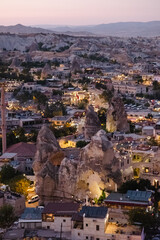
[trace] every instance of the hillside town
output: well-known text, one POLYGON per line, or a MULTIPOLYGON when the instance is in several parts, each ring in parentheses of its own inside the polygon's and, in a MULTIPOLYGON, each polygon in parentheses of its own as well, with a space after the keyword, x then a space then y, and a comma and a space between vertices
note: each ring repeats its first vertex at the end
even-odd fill
POLYGON ((7 33, 0 33, 0 85, 1 89, 0 140, 0 239, 15 240, 13 239, 38 240, 42 239, 91 240, 160 240, 160 37, 145 38, 139 37, 130 37, 78 36, 50 33, 15 34, 7 33))

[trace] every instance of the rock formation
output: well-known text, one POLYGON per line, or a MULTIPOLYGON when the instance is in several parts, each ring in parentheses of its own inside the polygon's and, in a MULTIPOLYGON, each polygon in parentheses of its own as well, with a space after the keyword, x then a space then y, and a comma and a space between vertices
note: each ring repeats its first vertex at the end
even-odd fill
POLYGON ((30 54, 26 54, 25 57, 25 62, 32 62, 32 58, 30 54))
POLYGON ((44 125, 41 129, 38 135, 37 140, 37 150, 35 156, 35 160, 33 164, 33 168, 35 173, 36 181, 36 192, 39 196, 41 200, 41 202, 52 200, 53 196, 54 196, 54 192, 57 188, 58 182, 58 172, 60 164, 64 157, 64 155, 60 148, 58 143, 55 137, 49 128, 44 125))
POLYGON ((121 98, 117 96, 115 96, 111 99, 107 113, 106 128, 109 132, 120 131, 126 132, 129 131, 129 125, 127 121, 127 115, 125 111, 123 102, 121 98))
POLYGON ((96 54, 99 50, 100 49, 96 46, 98 45, 92 44, 89 50, 89 52, 96 52, 96 54))
POLYGON ((121 181, 121 175, 119 170, 119 162, 114 156, 114 152, 112 143, 108 140, 106 132, 104 130, 100 130, 93 136, 90 143, 84 148, 82 150, 79 163, 77 169, 77 193, 80 199, 84 194, 84 189, 92 197, 99 197, 102 189, 113 190, 115 189, 115 183, 120 185, 121 181))
POLYGON ((72 72, 77 73, 75 72, 80 72, 81 70, 80 65, 75 57, 72 62, 71 69, 72 72))
POLYGON ((92 137, 91 142, 85 147, 81 151, 79 160, 63 159, 59 171, 59 188, 64 192, 66 192, 64 196, 73 196, 78 199, 85 199, 86 195, 87 195, 93 198, 101 196, 102 189, 111 190, 115 190, 116 184, 121 184, 121 174, 119 170, 119 162, 114 156, 114 152, 112 144, 108 139, 105 130, 99 130, 96 135, 92 137))
POLYGON ((11 68, 15 68, 20 66, 20 62, 18 58, 16 56, 12 61, 11 65, 10 66, 11 68))
POLYGON ((93 106, 91 105, 89 105, 86 113, 85 128, 85 139, 90 140, 92 136, 94 136, 100 129, 101 125, 98 117, 94 110, 93 106))
POLYGON ((90 197, 98 197, 101 195, 102 189, 110 190, 114 190, 115 186, 115 183, 121 183, 121 175, 118 169, 119 168, 119 164, 118 160, 114 157, 114 152, 112 144, 108 139, 105 131, 103 130, 98 131, 95 136, 92 137, 91 142, 87 146, 82 149, 79 157, 75 159, 65 157, 56 140, 52 132, 45 126, 43 126, 39 133, 37 140, 37 150, 33 167, 35 173, 36 181, 36 193, 39 195, 41 203, 47 203, 47 202, 59 199, 67 200, 68 199, 85 199, 87 194, 90 197))
POLYGON ((33 42, 29 48, 29 52, 31 52, 39 50, 39 47, 37 43, 35 42, 33 42))
POLYGON ((41 75, 41 79, 43 79, 47 78, 48 75, 52 75, 52 71, 50 66, 47 62, 42 70, 41 75))

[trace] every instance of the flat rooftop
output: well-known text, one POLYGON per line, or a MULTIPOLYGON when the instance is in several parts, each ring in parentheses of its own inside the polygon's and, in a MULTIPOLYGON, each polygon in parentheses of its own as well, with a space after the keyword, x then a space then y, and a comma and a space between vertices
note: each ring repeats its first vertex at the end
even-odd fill
POLYGON ((106 203, 112 204, 129 205, 142 205, 146 206, 150 204, 150 200, 152 193, 149 191, 140 191, 128 190, 126 194, 119 193, 115 192, 116 193, 112 193, 103 201, 106 203))
POLYGON ((141 230, 139 226, 131 225, 122 225, 124 226, 114 223, 108 223, 106 229, 105 233, 108 234, 119 234, 134 235, 141 235, 141 230))
POLYGON ((73 116, 68 115, 66 116, 56 116, 51 119, 53 120, 64 121, 69 119, 73 116))

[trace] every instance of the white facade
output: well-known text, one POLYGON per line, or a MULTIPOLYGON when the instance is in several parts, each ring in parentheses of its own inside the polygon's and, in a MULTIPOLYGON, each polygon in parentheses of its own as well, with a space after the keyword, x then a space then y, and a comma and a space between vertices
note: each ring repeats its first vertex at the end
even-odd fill
MULTIPOLYGON (((42 213, 42 229, 50 229, 54 230, 57 235, 61 234, 67 238, 65 239, 74 240, 144 240, 144 237, 141 236, 141 231, 138 226, 127 225, 126 227, 122 226, 118 227, 113 218, 113 223, 109 217, 110 214, 108 210, 101 207, 93 207, 93 213, 92 211, 92 207, 87 206, 91 209, 87 209, 81 212, 80 216, 77 211, 77 213, 73 218, 70 216, 65 216, 64 214, 61 216, 55 215, 48 213, 42 213), (99 208, 101 208, 100 212, 99 208)), ((124 217, 123 214, 119 213, 119 218, 124 217)), ((83 207, 86 208, 86 206, 83 207)))
POLYGON ((54 221, 50 222, 47 222, 43 221, 42 224, 42 228, 47 229, 51 229, 57 232, 60 232, 62 227, 62 232, 71 232, 71 217, 56 216, 55 218, 54 216, 54 221))
POLYGON ((119 92, 123 94, 131 94, 136 95, 137 93, 150 94, 152 93, 152 88, 148 87, 149 86, 139 85, 132 85, 126 84, 120 83, 122 84, 117 83, 113 83, 114 89, 117 92, 119 92))
POLYGON ((72 232, 72 240, 78 240, 82 239, 87 240, 85 239, 92 240, 106 240, 106 236, 105 231, 108 218, 108 214, 107 213, 106 218, 101 219, 97 218, 89 218, 83 217, 83 229, 76 228, 75 229, 73 225, 72 232))
POLYGON ((145 237, 143 231, 142 232, 137 228, 133 226, 129 227, 129 230, 126 226, 124 233, 123 231, 119 232, 116 232, 115 229, 117 229, 115 223, 108 223, 108 213, 106 217, 107 218, 102 219, 92 218, 83 218, 83 229, 79 228, 81 227, 74 228, 74 226, 72 226, 71 237, 72 240, 144 240, 145 237), (135 230, 137 229, 138 231, 132 232, 131 229, 135 230))

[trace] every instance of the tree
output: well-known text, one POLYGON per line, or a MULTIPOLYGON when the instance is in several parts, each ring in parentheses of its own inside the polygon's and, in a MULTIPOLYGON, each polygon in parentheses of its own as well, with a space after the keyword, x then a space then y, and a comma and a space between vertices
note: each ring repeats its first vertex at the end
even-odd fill
POLYGON ((143 105, 148 108, 150 105, 148 102, 143 105))
POLYGON ((75 126, 67 127, 66 125, 63 127, 58 129, 53 125, 51 126, 50 127, 51 131, 53 132, 56 138, 57 138, 70 135, 75 133, 77 129, 75 126))
POLYGON ((27 137, 27 141, 32 142, 36 142, 37 141, 38 131, 34 129, 32 129, 29 135, 29 137, 27 137))
POLYGON ((153 90, 159 90, 160 88, 160 83, 156 81, 153 81, 153 90))
POLYGON ((78 108, 81 109, 86 109, 88 104, 88 100, 89 99, 85 98, 78 103, 78 108))
POLYGON ((159 146, 158 140, 157 142, 156 139, 152 137, 148 140, 148 142, 147 143, 152 146, 159 146))
POLYGON ((7 164, 3 166, 2 167, 2 168, 0 172, 0 181, 3 183, 7 183, 5 182, 16 176, 16 173, 14 168, 7 164))
POLYGON ((27 91, 22 92, 24 93, 18 94, 15 96, 17 100, 18 99, 20 102, 20 103, 24 103, 28 101, 28 100, 32 100, 32 96, 31 93, 30 93, 27 91))
POLYGON ((137 81, 138 84, 142 84, 143 82, 142 76, 140 75, 136 75, 132 77, 134 78, 133 79, 137 81))
POLYGON ((27 190, 31 183, 31 181, 17 171, 17 173, 14 168, 9 165, 5 165, 2 168, 1 172, 0 170, 0 181, 5 184, 9 185, 11 191, 16 192, 20 194, 23 194, 26 198, 28 194, 27 190))
POLYGON ((27 199, 28 193, 27 191, 31 183, 31 181, 24 176, 22 175, 18 175, 16 176, 9 181, 8 184, 10 187, 10 189, 14 192, 18 192, 16 193, 23 194, 27 199))
POLYGON ((18 142, 18 140, 12 131, 11 131, 7 133, 7 147, 8 147, 18 142))
POLYGON ((156 227, 156 226, 158 222, 155 215, 149 212, 147 212, 143 209, 133 209, 128 212, 129 218, 129 220, 130 224, 139 223, 141 223, 142 227, 156 227))
POLYGON ((110 102, 113 96, 113 91, 106 89, 108 90, 103 91, 103 93, 98 96, 106 102, 110 102))
POLYGON ((129 190, 134 190, 139 189, 137 190, 145 191, 147 189, 153 189, 153 187, 151 185, 150 181, 147 179, 140 179, 136 180, 131 180, 127 181, 120 186, 119 190, 121 193, 125 193, 129 190))
POLYGON ((103 189, 101 194, 99 198, 97 199, 98 198, 94 198, 95 203, 97 204, 101 204, 106 197, 105 190, 103 189))
POLYGON ((77 149, 78 148, 82 148, 86 146, 89 142, 83 141, 78 141, 76 144, 77 149))
POLYGON ((128 121, 131 134, 132 133, 136 132, 135 131, 135 124, 133 122, 129 121, 128 121))
POLYGON ((27 140, 27 139, 25 135, 25 129, 21 127, 18 127, 13 130, 13 134, 14 134, 17 140, 17 142, 26 142, 27 140))
POLYGON ((64 91, 59 90, 55 90, 55 88, 52 92, 54 97, 54 95, 57 95, 62 96, 63 92, 64 91))
POLYGON ((32 94, 34 101, 38 104, 42 105, 46 105, 46 103, 48 100, 48 98, 42 93, 38 91, 33 91, 32 94))
POLYGON ((107 110, 104 108, 100 108, 97 113, 100 121, 102 123, 100 124, 105 124, 106 122, 106 114, 107 110))
POLYGON ((2 228, 6 228, 10 226, 11 226, 11 225, 15 220, 14 210, 12 206, 8 204, 6 204, 1 207, 0 208, 0 227, 2 228))
POLYGON ((149 114, 145 117, 148 119, 152 119, 153 117, 154 116, 150 113, 147 113, 149 114))
POLYGON ((50 118, 55 116, 59 116, 66 115, 66 108, 63 104, 62 102, 56 102, 55 104, 51 104, 50 106, 47 105, 45 109, 44 116, 46 117, 50 117, 50 118))
POLYGON ((99 204, 100 202, 101 204, 106 197, 106 195, 104 190, 103 188, 102 193, 98 200, 99 204))
POLYGON ((84 90, 88 91, 88 85, 85 83, 82 88, 84 90))

